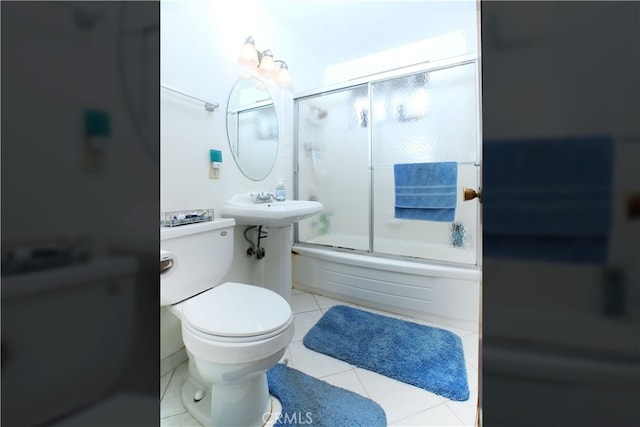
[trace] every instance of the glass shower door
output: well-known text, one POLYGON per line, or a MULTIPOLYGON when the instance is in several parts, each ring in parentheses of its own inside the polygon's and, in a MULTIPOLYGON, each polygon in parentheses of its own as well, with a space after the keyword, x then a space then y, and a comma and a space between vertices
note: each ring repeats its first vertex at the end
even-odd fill
MULTIPOLYGON (((298 125, 297 134, 298 198, 302 200, 319 200, 325 205, 325 212, 299 223, 297 241, 389 255, 477 265, 480 244, 479 221, 480 206, 477 200, 463 202, 463 188, 480 189, 480 143, 477 63, 473 61, 366 83, 345 89, 313 95, 297 99, 298 125), (446 202, 448 215, 444 217, 420 216, 416 218, 399 214, 406 208, 413 210, 416 206, 405 206, 395 197, 404 191, 414 192, 409 198, 428 205, 436 203, 429 193, 440 194, 442 186, 447 188, 446 202), (429 169, 447 167, 449 182, 443 183, 423 178, 411 185, 397 183, 396 169, 407 169, 408 165, 429 169)), ((435 206, 417 206, 422 212, 435 206)))
POLYGON ((368 132, 368 88, 366 84, 348 89, 316 95, 298 100, 298 200, 320 200, 326 208, 324 212, 309 219, 298 222, 298 241, 351 249, 369 250, 369 192, 370 186, 368 132))
POLYGON ((476 200, 463 203, 463 187, 478 189, 479 182, 478 121, 478 109, 476 63, 468 63, 433 71, 418 73, 379 82, 372 83, 372 124, 371 135, 373 183, 373 252, 469 264, 476 264, 479 204, 476 200), (395 197, 398 183, 394 179, 394 166, 419 163, 443 165, 445 161, 456 166, 454 214, 451 220, 445 221, 430 219, 405 219, 397 215, 395 197))

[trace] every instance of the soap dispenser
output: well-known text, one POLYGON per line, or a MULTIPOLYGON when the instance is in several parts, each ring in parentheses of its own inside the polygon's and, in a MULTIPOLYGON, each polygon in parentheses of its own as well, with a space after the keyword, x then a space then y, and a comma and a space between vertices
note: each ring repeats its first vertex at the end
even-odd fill
POLYGON ((276 201, 281 202, 285 201, 286 197, 286 191, 283 180, 282 178, 279 178, 277 188, 276 186, 275 195, 275 199, 276 201))

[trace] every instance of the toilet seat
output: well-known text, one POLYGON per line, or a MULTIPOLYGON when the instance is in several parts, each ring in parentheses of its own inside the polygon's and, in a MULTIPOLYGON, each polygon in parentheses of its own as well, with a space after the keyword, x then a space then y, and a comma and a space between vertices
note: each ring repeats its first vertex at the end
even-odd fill
POLYGON ((281 296, 270 290, 255 286, 233 282, 227 282, 211 289, 185 302, 182 308, 182 319, 185 329, 202 339, 221 342, 238 343, 260 341, 278 335, 284 331, 291 325, 293 318, 290 306, 281 296))
POLYGON ((254 335, 243 337, 230 337, 210 334, 193 327, 193 326, 183 320, 183 329, 189 330, 189 333, 204 340, 208 340, 213 342, 226 343, 232 344, 236 343, 240 344, 245 343, 250 345, 252 343, 261 341, 278 335, 286 331, 290 327, 293 322, 293 318, 276 330, 266 334, 260 335, 254 335))

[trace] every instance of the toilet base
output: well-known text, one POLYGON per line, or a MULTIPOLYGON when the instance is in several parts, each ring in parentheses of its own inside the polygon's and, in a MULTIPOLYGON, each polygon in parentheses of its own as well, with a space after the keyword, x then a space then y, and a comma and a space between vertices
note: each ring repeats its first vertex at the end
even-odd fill
POLYGON ((181 395, 183 404, 185 408, 194 419, 204 426, 208 425, 210 417, 211 401, 211 394, 210 390, 204 390, 204 395, 202 399, 195 401, 196 393, 203 391, 203 387, 199 384, 189 375, 183 386, 181 395))
POLYGON ((204 384, 196 381, 190 374, 182 388, 182 401, 185 408, 194 419, 204 426, 226 425, 251 426, 259 427, 264 426, 273 426, 281 413, 282 407, 277 399, 267 393, 267 399, 265 404, 259 403, 264 401, 261 377, 264 377, 264 385, 266 385, 266 374, 263 374, 254 380, 231 386, 216 384, 214 390, 225 388, 226 399, 220 399, 216 401, 215 408, 217 412, 217 420, 211 423, 211 413, 212 393, 211 389, 205 389, 204 384), (239 414, 233 412, 233 395, 242 395, 243 404, 239 414), (262 407, 262 410, 258 409, 252 414, 248 414, 246 410, 247 399, 251 399, 255 402, 251 407, 258 408, 262 407), (204 392, 201 399, 197 401, 193 398, 200 393, 204 392))

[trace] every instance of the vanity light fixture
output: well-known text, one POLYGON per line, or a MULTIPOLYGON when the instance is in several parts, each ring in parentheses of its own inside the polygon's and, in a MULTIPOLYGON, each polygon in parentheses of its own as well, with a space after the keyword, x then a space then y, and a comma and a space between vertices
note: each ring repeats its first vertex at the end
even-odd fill
POLYGON ((248 36, 241 50, 240 56, 239 58, 240 62, 257 67, 259 63, 258 51, 255 47, 254 39, 250 36, 248 36))
POLYGON ((287 64, 283 61, 279 60, 276 60, 275 63, 279 63, 277 70, 277 82, 282 85, 289 85, 291 82, 291 77, 288 68, 287 64))
POLYGON ((260 63, 258 67, 261 72, 270 73, 275 70, 275 64, 272 52, 268 49, 263 51, 261 56, 260 63))
POLYGON ((259 72, 281 86, 289 86, 291 83, 291 77, 286 63, 281 60, 274 60, 273 54, 269 48, 261 52, 255 47, 254 39, 248 35, 241 50, 239 58, 240 63, 250 68, 257 68, 259 72))

